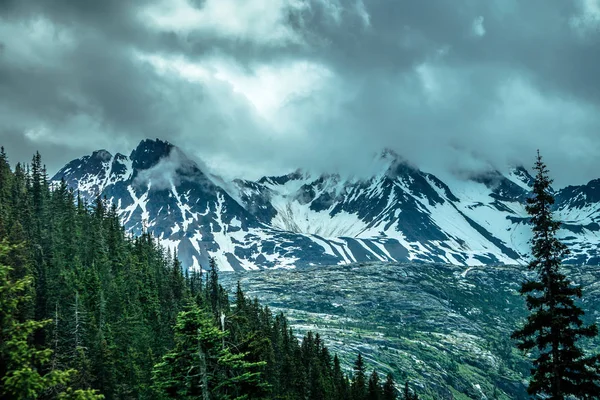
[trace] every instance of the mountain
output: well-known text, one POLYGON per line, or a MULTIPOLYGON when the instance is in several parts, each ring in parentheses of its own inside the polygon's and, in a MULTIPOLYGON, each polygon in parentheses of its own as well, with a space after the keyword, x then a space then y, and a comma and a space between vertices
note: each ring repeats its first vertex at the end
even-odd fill
MULTIPOLYGON (((300 267, 374 261, 386 262, 407 261, 448 263, 457 265, 510 264, 526 264, 530 234, 525 206, 533 179, 524 167, 515 168, 506 174, 494 171, 445 182, 405 162, 396 153, 385 151, 374 159, 376 173, 368 177, 344 177, 338 174, 314 175, 300 170, 284 176, 263 177, 257 181, 239 180, 229 182, 209 173, 172 144, 158 140, 143 140, 128 156, 120 154, 113 155, 103 150, 70 162, 53 177, 53 181, 65 180, 68 185, 90 201, 101 194, 116 206, 128 231, 139 233, 146 229, 152 232, 168 247, 177 251, 184 264, 194 268, 206 265, 209 257, 214 256, 223 270, 237 270, 280 267, 300 267)), ((597 264, 600 239, 600 179, 581 186, 571 186, 556 192, 556 216, 565 222, 559 236, 571 247, 570 263, 597 264)))

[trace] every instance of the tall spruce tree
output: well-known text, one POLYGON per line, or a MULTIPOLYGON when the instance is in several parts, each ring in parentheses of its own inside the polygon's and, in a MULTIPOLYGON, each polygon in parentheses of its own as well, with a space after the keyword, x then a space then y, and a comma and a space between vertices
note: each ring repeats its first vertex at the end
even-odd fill
POLYGON ((187 309, 178 314, 175 330, 176 347, 163 357, 161 362, 154 366, 154 383, 157 396, 160 397, 185 399, 190 398, 207 400, 211 398, 222 399, 240 399, 263 398, 267 387, 263 381, 258 370, 264 366, 265 362, 249 362, 245 360, 247 353, 240 353, 234 354, 227 348, 222 347, 221 340, 228 333, 220 331, 210 317, 208 312, 201 311, 195 303, 190 303, 187 309))
POLYGON ((404 391, 404 400, 419 400, 419 396, 415 393, 412 393, 409 387, 409 382, 407 381, 405 382, 404 391))
POLYGON ((220 289, 218 277, 218 269, 215 258, 211 257, 209 261, 209 269, 207 283, 207 288, 208 296, 212 310, 218 320, 220 313, 222 309, 220 294, 220 289))
POLYGON ((353 400, 364 400, 367 395, 367 381, 366 377, 364 361, 362 355, 359 353, 353 367, 353 379, 351 387, 351 395, 353 400))
POLYGON ((374 369, 368 381, 368 391, 367 400, 380 400, 382 397, 382 388, 379 382, 379 376, 374 369))
POLYGON ((536 350, 528 391, 529 395, 540 395, 553 400, 561 400, 571 396, 578 398, 600 398, 599 356, 586 356, 577 342, 582 338, 590 338, 596 336, 598 332, 596 325, 584 326, 582 319, 584 312, 574 301, 582 296, 581 288, 572 284, 561 270, 562 259, 569 253, 567 247, 555 237, 561 224, 553 219, 551 208, 555 201, 550 188, 552 181, 548 175, 548 169, 538 151, 535 167, 536 175, 533 187, 533 196, 528 199, 527 209, 533 226, 532 252, 533 258, 528 267, 536 274, 536 278, 523 283, 520 292, 526 296, 526 303, 530 313, 523 327, 515 331, 512 336, 520 350, 528 352, 536 350))
POLYGON ((386 381, 383 386, 383 397, 382 395, 383 400, 396 400, 397 398, 397 392, 395 386, 395 385, 392 374, 388 373, 386 380, 386 381))

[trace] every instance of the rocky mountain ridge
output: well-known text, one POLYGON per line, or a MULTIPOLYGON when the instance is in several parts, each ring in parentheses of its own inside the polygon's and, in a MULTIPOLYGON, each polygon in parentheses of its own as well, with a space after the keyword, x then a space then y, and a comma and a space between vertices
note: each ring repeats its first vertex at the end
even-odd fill
MULTIPOLYGON (((314 175, 301 171, 282 176, 264 177, 256 181, 238 180, 227 182, 207 172, 176 146, 158 139, 142 141, 128 156, 100 150, 69 163, 53 177, 53 181, 63 180, 89 200, 101 195, 116 205, 127 229, 135 234, 147 229, 155 234, 164 244, 177 252, 185 265, 194 268, 206 265, 209 257, 216 257, 223 270, 244 270, 280 267, 300 267, 374 261, 383 262, 434 262, 458 265, 505 264, 523 264, 527 262, 530 231, 524 206, 533 179, 525 168, 516 168, 506 174, 495 171, 447 183, 405 162, 396 154, 387 150, 376 158, 378 172, 369 178, 348 178, 335 174, 314 175)), ((556 217, 565 223, 559 237, 568 244, 572 252, 566 262, 581 264, 597 264, 600 239, 600 179, 584 185, 567 187, 556 192, 556 217)))

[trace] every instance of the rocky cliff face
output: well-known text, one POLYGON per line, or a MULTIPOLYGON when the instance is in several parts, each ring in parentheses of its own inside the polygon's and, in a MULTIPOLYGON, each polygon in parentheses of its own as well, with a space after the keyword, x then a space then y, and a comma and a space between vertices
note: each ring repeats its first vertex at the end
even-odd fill
MULTIPOLYGON (((208 257, 216 257, 221 268, 231 270, 340 264, 365 261, 393 262, 398 261, 436 262, 460 265, 495 264, 521 264, 527 261, 529 231, 524 205, 533 179, 524 168, 517 168, 506 174, 495 171, 465 179, 445 182, 402 161, 398 155, 387 151, 376 158, 378 173, 366 178, 347 178, 334 174, 316 176, 300 171, 285 176, 265 177, 257 181, 237 180, 229 183, 206 172, 179 148, 160 140, 144 140, 128 156, 99 151, 71 162, 59 171, 52 180, 62 179, 88 199, 101 195, 116 205, 127 229, 137 234, 148 228, 166 245, 176 250, 185 265, 197 268, 207 263, 208 257)), ((556 214, 564 223, 561 237, 573 252, 567 262, 597 264, 598 259, 600 204, 600 181, 593 181, 586 185, 566 188, 557 192, 556 214)))

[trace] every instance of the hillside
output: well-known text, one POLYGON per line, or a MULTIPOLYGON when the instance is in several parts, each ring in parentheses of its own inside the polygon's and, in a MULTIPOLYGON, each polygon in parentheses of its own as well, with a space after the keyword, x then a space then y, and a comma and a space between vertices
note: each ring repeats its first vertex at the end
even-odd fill
MULTIPOLYGON (((527 399, 525 382, 529 375, 528 364, 509 338, 511 333, 526 315, 527 310, 518 290, 526 275, 523 267, 508 266, 488 267, 464 267, 436 264, 392 263, 368 263, 305 269, 222 274, 226 287, 233 287, 238 279, 248 294, 274 309, 285 313, 297 332, 311 331, 320 333, 332 350, 338 353, 346 365, 350 365, 356 352, 361 352, 367 361, 381 371, 391 371, 401 381, 410 380, 424 399, 527 399)), ((600 271, 596 266, 568 267, 567 274, 583 286, 587 322, 599 321, 600 316, 600 271)), ((600 342, 597 338, 588 348, 600 349, 600 342)))

